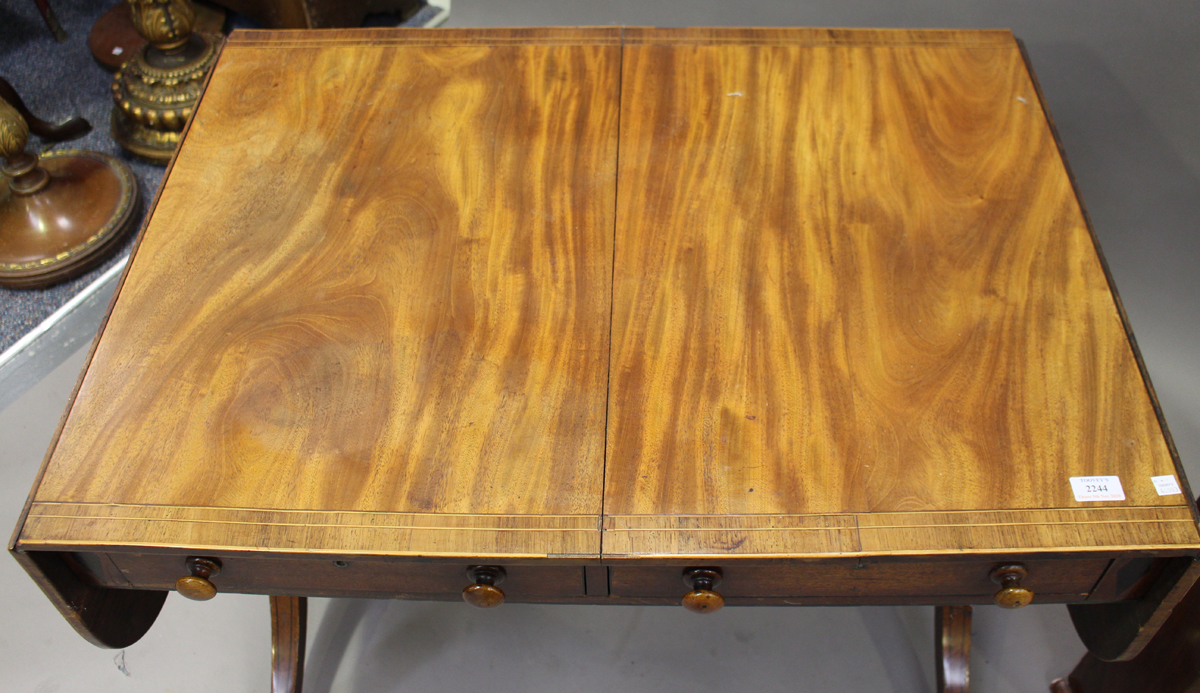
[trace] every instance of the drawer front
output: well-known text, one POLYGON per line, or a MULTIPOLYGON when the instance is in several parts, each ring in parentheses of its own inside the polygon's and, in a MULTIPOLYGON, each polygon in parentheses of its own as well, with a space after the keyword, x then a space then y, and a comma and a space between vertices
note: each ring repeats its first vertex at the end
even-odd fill
MULTIPOLYGON (((459 599, 463 589, 472 583, 467 574, 468 563, 423 563, 324 558, 316 559, 260 558, 211 555, 221 562, 221 571, 210 579, 219 592, 315 596, 406 597, 425 599, 459 599)), ((184 555, 106 553, 75 556, 96 580, 107 586, 149 589, 174 589, 176 580, 188 574, 184 555)), ((583 566, 502 565, 506 575, 500 586, 509 601, 526 601, 583 596, 585 592, 583 566)))
MULTIPOLYGON (((763 564, 756 565, 708 563, 723 573, 716 591, 734 603, 784 603, 788 599, 818 600, 810 603, 934 602, 989 603, 999 588, 989 576, 1002 561, 989 561, 763 564)), ((435 599, 458 599, 471 581, 466 574, 469 563, 424 563, 324 558, 263 558, 215 555, 223 567, 211 580, 220 592, 286 595, 435 599)), ((502 565, 506 574, 501 586, 507 601, 592 601, 599 598, 636 603, 677 603, 689 589, 682 577, 684 566, 625 565, 591 566, 565 565, 502 565)), ((184 555, 114 553, 110 554, 73 554, 73 561, 98 584, 114 587, 169 590, 187 573, 184 555)), ((1019 561, 1029 570, 1021 584, 1035 593, 1034 602, 1080 601, 1090 593, 1111 562, 1106 558, 1019 561)))
MULTIPOLYGON (((999 588, 990 578, 991 571, 1002 562, 945 561, 937 562, 840 563, 836 564, 817 563, 782 565, 705 564, 721 569, 722 580, 715 590, 727 598, 882 598, 961 597, 970 602, 989 601, 999 588)), ((1084 595, 1092 589, 1108 566, 1109 559, 1019 560, 1030 571, 1021 584, 1039 595, 1058 601, 1065 595, 1084 595)), ((612 566, 611 571, 611 592, 614 597, 682 597, 689 589, 682 579, 682 566, 612 566)))

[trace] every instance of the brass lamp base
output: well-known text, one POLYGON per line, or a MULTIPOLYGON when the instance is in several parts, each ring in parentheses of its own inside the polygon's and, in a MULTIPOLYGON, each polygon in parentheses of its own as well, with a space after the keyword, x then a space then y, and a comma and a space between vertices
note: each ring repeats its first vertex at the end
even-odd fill
POLYGON ((112 136, 121 146, 136 156, 152 163, 166 164, 177 146, 185 123, 190 116, 201 91, 206 74, 215 61, 216 51, 220 36, 192 33, 184 40, 183 45, 169 53, 153 45, 143 47, 117 71, 112 87, 115 104, 111 124, 112 136))
POLYGON ((64 150, 43 154, 38 164, 49 176, 39 191, 28 194, 17 194, 4 178, 0 178, 0 286, 15 288, 42 288, 79 275, 102 262, 134 225, 140 205, 137 184, 127 165, 115 158, 99 152, 64 150))
POLYGON ((111 117, 111 136, 121 147, 141 160, 158 165, 167 165, 179 143, 181 132, 168 130, 158 130, 150 128, 123 112, 119 106, 114 106, 111 117))

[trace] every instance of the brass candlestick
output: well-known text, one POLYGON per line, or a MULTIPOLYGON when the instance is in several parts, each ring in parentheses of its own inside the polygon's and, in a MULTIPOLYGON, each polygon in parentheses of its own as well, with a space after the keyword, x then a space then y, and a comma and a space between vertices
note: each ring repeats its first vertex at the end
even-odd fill
POLYGON ((200 94, 204 78, 215 60, 218 36, 191 32, 196 18, 190 0, 129 0, 134 28, 148 43, 117 71, 112 87, 115 104, 112 119, 112 135, 121 146, 140 158, 159 164, 167 163, 178 144, 181 132, 200 94))
POLYGON ((50 152, 41 156, 25 150, 29 132, 27 124, 16 108, 0 98, 0 155, 5 159, 0 180, 0 286, 19 288, 39 288, 73 277, 97 265, 118 246, 118 241, 134 226, 139 200, 135 179, 125 164, 108 155, 96 152, 69 150, 50 152))

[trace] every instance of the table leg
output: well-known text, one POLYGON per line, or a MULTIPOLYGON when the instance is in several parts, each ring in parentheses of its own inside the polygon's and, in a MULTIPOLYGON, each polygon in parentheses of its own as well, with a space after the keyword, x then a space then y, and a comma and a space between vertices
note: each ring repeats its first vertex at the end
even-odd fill
POLYGON ((1092 654, 1085 654, 1069 676, 1053 681, 1050 690, 1054 693, 1200 693, 1200 583, 1196 583, 1173 609, 1163 624, 1140 652, 1128 661, 1105 662, 1092 654))
POLYGON ((973 607, 969 606, 937 606, 935 616, 935 640, 937 676, 937 693, 969 693, 969 661, 972 613, 973 607))
POLYGON ((272 625, 272 693, 301 693, 304 667, 307 618, 307 598, 270 596, 272 625))

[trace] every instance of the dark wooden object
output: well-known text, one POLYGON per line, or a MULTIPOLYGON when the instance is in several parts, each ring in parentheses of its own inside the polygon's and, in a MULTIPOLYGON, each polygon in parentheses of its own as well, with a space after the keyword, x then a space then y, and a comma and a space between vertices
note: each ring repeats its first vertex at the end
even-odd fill
MULTIPOLYGON (((926 603, 937 603, 938 599, 952 596, 961 603, 983 604, 995 601, 996 586, 989 577, 999 562, 983 558, 975 560, 912 562, 870 560, 834 563, 808 563, 788 565, 751 565, 736 563, 723 566, 721 593, 726 597, 807 597, 852 596, 860 599, 907 596, 924 598, 926 603)), ((1038 602, 1083 601, 1091 588, 1108 567, 1109 561, 1101 558, 1083 559, 1034 559, 1025 563, 1030 573, 1024 584, 1036 593, 1038 602)), ((612 594, 623 596, 672 596, 679 591, 679 568, 674 566, 613 565, 611 580, 612 594)))
POLYGON ((402 16, 409 14, 418 5, 418 0, 213 0, 219 4, 249 17, 266 28, 301 29, 313 29, 361 26, 368 13, 392 13, 402 16))
POLYGON ((1175 606, 1185 595, 1200 574, 1200 564, 1191 557, 1178 557, 1169 561, 1163 571, 1139 598, 1104 604, 1070 605, 1069 610, 1078 634, 1093 655, 1102 661, 1124 661, 1134 658, 1156 633, 1175 606))
POLYGON ((969 693, 969 665, 973 606, 937 606, 935 614, 935 639, 936 689, 937 693, 969 693))
MULTIPOLYGON (((1150 584, 1144 597, 1101 606, 1079 614, 1072 613, 1076 626, 1089 649, 1068 677, 1055 680, 1050 687, 1051 693, 1200 693, 1200 588, 1195 585, 1182 596, 1177 575, 1198 570, 1198 564, 1187 559, 1170 559, 1148 571, 1141 581, 1150 584), (1161 606, 1151 614, 1147 603, 1156 602, 1175 605, 1161 625, 1151 622, 1154 617, 1161 618, 1165 610, 1161 606)), ((1113 592, 1120 593, 1121 585, 1112 586, 1113 592)), ((1134 582, 1128 576, 1124 582, 1134 582)))
POLYGON ((18 561, 34 579, 36 583, 74 629, 85 639, 98 646, 108 648, 124 648, 138 641, 156 619, 168 594, 167 590, 157 591, 107 588, 94 585, 85 577, 88 571, 80 565, 73 564, 68 555, 51 552, 14 553, 18 561))
POLYGON ((1126 661, 1107 662, 1091 653, 1085 654, 1069 676, 1055 681, 1051 686, 1053 693, 1200 693, 1200 590, 1194 586, 1175 607, 1165 622, 1138 655, 1126 661))
MULTIPOLYGON (((68 150, 53 151, 40 155, 26 149, 30 128, 17 107, 0 98, 0 157, 4 158, 0 183, 0 285, 13 288, 41 288, 78 275, 102 262, 133 227, 141 203, 137 183, 127 165, 115 158, 99 152, 68 150)), ((62 128, 49 127, 52 134, 62 134, 62 128)))
POLYGON ((302 693, 307 627, 307 598, 290 596, 270 596, 270 602, 272 629, 272 693, 302 693))

